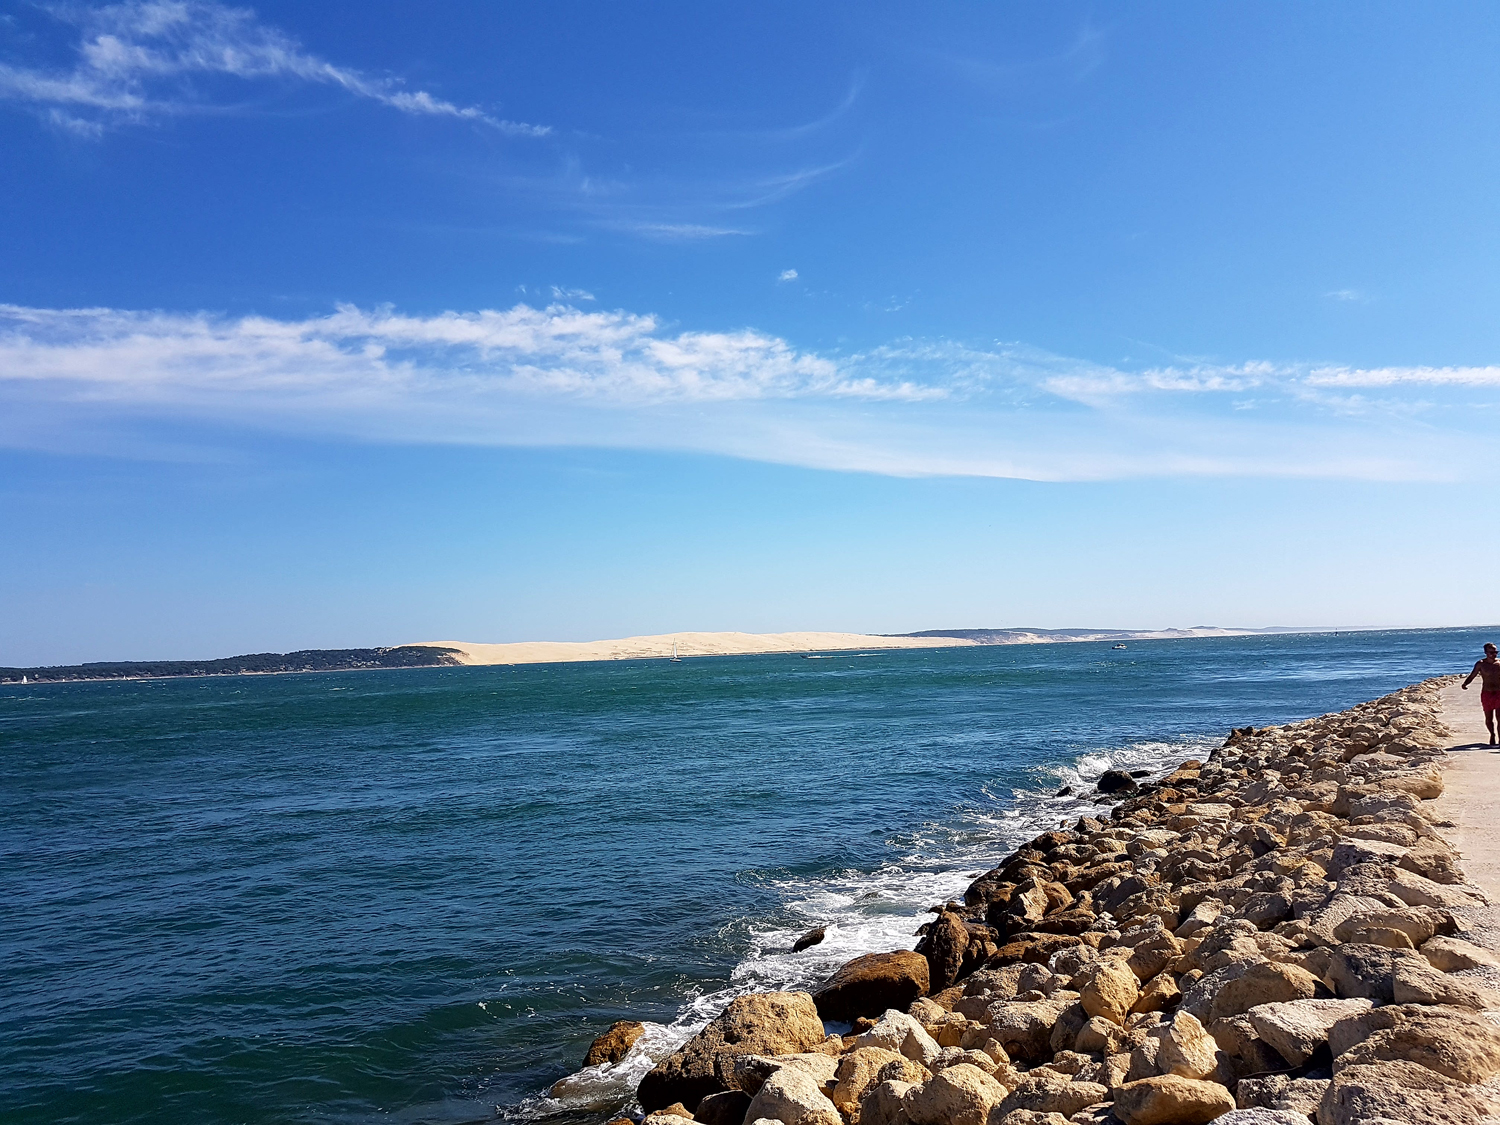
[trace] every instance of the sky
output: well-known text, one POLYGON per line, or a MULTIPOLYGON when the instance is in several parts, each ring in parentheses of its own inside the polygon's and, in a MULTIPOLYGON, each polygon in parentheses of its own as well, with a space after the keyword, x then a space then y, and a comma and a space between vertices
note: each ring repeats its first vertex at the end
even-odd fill
POLYGON ((0 3, 0 665, 193 657, 432 640, 580 639, 714 629, 896 631, 954 627, 1443 626, 1500 620, 1487 576, 1500 526, 1488 503, 1500 409, 1500 12, 1491 5, 687 3, 15 3, 0 3))

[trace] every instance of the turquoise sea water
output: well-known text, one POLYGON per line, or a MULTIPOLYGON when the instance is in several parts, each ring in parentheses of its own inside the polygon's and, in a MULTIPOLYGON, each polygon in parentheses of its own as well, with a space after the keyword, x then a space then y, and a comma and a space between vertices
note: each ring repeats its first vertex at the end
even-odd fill
POLYGON ((954 893, 1025 835, 1081 812, 1078 801, 1049 795, 1116 765, 1148 769, 1207 751, 1233 725, 1273 723, 1344 707, 1429 675, 1468 669, 1488 631, 1444 630, 1147 642, 934 650, 814 659, 768 656, 501 668, 438 669, 0 688, 0 1120, 21 1123, 459 1122, 495 1119, 598 1122, 624 1104, 646 1056, 617 1071, 576 1076, 563 1099, 541 1097, 552 1082, 576 1070, 588 1041, 615 1018, 651 1020, 650 1050, 667 1050, 738 990, 810 983, 854 953, 909 944, 924 907, 954 893), (831 922, 827 942, 795 957, 785 951, 797 933, 831 922))

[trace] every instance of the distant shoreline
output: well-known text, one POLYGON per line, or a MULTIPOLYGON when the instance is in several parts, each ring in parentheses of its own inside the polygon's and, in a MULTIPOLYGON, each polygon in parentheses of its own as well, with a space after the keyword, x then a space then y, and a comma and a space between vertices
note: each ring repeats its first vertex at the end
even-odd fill
POLYGON ((1203 626, 1186 629, 1142 630, 953 629, 902 634, 689 632, 586 642, 519 642, 498 644, 452 641, 418 642, 384 648, 303 650, 286 654, 263 653, 200 661, 117 661, 34 667, 0 667, 0 685, 127 681, 432 667, 517 665, 712 656, 838 653, 867 648, 880 651, 1058 643, 1111 643, 1246 636, 1388 631, 1377 627, 1231 629, 1203 626))

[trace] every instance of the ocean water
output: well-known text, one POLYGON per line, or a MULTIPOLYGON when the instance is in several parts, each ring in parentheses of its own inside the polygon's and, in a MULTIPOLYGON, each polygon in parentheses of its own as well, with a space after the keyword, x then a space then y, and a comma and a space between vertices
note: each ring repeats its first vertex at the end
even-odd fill
POLYGON ((1159 769, 1212 748, 1232 725, 1272 723, 1343 708, 1425 676, 1467 669, 1488 632, 1436 630, 1101 644, 1015 646, 802 658, 792 655, 519 667, 436 669, 0 688, 0 1119, 14 1123, 472 1122, 500 1118, 556 1125, 602 1121, 627 1103, 634 1078, 741 990, 808 985, 858 952, 909 946, 926 907, 954 894, 1024 837, 1087 811, 1077 799, 1052 796, 1114 765, 1159 769), (649 1020, 650 1035, 621 1066, 576 1073, 590 1038, 621 1017, 649 1020), (791 956, 790 941, 814 924, 830 925, 825 944, 791 956))

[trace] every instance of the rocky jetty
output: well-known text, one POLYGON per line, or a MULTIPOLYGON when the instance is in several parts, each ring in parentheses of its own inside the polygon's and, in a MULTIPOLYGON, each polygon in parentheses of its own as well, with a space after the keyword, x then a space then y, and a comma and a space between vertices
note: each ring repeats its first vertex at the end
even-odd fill
POLYGON ((1098 796, 1100 815, 1032 839, 969 887, 963 901, 936 906, 915 950, 868 955, 847 964, 814 994, 792 992, 742 996, 689 1043, 646 1075, 637 1094, 649 1125, 933 1125, 1363 1125, 1476 1123, 1500 1114, 1500 997, 1488 988, 1496 958, 1463 936, 1486 900, 1465 878, 1426 803, 1442 793, 1443 734, 1435 707, 1440 681, 1427 681, 1341 713, 1265 729, 1238 728, 1206 761, 1188 761, 1158 781, 1112 776, 1098 796), (823 1019, 849 1026, 848 1034, 828 1034, 823 1019))

